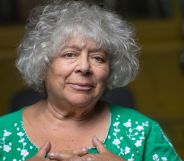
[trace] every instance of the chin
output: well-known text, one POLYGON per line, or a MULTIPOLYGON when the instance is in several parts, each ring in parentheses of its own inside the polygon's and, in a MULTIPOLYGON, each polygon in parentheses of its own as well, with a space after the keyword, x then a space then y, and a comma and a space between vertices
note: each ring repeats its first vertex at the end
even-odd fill
POLYGON ((88 106, 88 105, 93 103, 97 101, 92 98, 88 96, 86 97, 82 96, 84 97, 80 96, 76 96, 72 99, 71 97, 70 100, 68 100, 70 103, 71 104, 74 106, 84 106, 82 107, 87 106, 88 106))

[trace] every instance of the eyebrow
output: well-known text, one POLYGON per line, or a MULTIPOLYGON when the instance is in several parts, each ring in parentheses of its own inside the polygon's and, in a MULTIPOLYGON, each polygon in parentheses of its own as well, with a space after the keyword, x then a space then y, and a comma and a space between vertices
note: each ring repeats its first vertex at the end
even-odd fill
MULTIPOLYGON (((68 45, 70 46, 67 45, 65 46, 64 46, 62 50, 69 48, 74 49, 78 51, 81 51, 82 49, 83 48, 76 45, 68 45)), ((93 53, 94 52, 105 51, 103 49, 99 48, 91 48, 93 49, 89 49, 88 51, 93 53)))

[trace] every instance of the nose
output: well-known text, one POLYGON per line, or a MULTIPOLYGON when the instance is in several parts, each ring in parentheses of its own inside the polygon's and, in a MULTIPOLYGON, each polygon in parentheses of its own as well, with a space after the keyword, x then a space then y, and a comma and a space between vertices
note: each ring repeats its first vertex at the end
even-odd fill
POLYGON ((87 53, 82 53, 79 58, 78 62, 77 63, 76 72, 81 73, 84 75, 88 75, 91 74, 91 67, 88 57, 87 53))

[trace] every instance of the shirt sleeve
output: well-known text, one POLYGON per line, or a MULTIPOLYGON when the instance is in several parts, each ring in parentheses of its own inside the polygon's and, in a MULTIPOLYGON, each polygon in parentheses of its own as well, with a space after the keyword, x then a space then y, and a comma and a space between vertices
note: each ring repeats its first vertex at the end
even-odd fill
POLYGON ((147 161, 182 161, 176 152, 173 146, 167 137, 164 133, 159 124, 154 122, 153 123, 148 136, 147 139, 144 151, 144 159, 142 160, 147 161))

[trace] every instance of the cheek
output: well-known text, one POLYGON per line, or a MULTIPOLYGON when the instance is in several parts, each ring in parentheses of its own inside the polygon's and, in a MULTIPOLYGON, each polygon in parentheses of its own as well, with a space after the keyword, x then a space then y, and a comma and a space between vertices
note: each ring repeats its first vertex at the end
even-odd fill
POLYGON ((63 63, 59 63, 61 64, 57 64, 53 69, 51 72, 52 72, 56 80, 57 79, 65 79, 72 73, 73 69, 72 65, 65 64, 63 63))
POLYGON ((99 69, 97 73, 96 71, 96 77, 97 77, 99 82, 102 84, 106 85, 107 80, 109 76, 109 68, 108 67, 106 68, 102 68, 100 71, 99 69))
POLYGON ((46 84, 49 88, 50 86, 53 87, 51 86, 55 87, 60 86, 62 84, 63 84, 65 77, 67 77, 67 72, 68 74, 67 69, 67 67, 65 67, 58 65, 53 65, 49 68, 46 79, 46 84))
POLYGON ((68 77, 72 72, 73 70, 72 71, 72 66, 70 65, 63 65, 59 66, 58 72, 58 76, 60 76, 64 78, 68 77))

